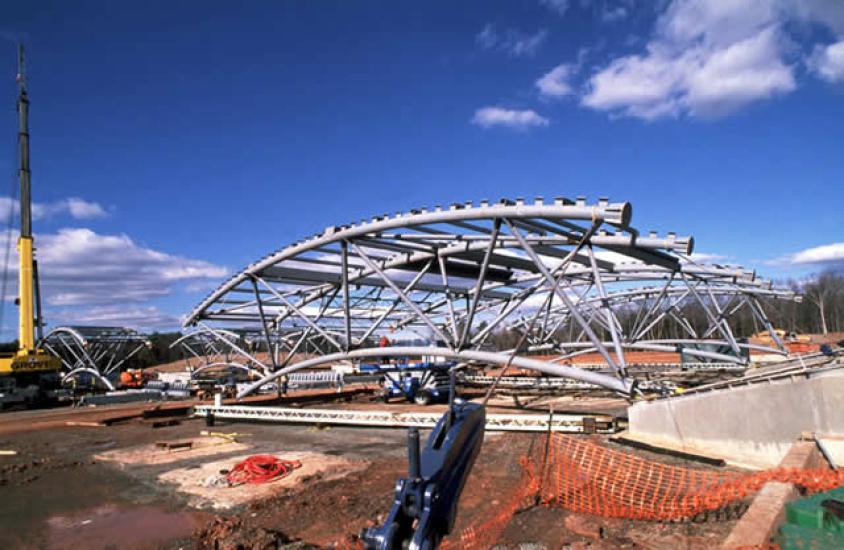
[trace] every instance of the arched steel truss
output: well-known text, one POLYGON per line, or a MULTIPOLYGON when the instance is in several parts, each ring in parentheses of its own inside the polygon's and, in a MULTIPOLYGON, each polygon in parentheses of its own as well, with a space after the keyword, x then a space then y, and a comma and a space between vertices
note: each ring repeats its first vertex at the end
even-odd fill
MULTIPOLYGON (((329 362, 388 356, 438 356, 455 360, 517 366, 588 382, 626 393, 634 386, 626 373, 624 348, 674 346, 680 343, 649 340, 659 322, 674 320, 681 305, 673 300, 690 297, 705 306, 714 328, 683 340, 707 340, 741 351, 726 322, 734 307, 728 297, 740 297, 770 327, 758 302, 760 296, 794 297, 742 268, 696 264, 688 259, 694 245, 691 236, 643 234, 631 227, 631 204, 561 199, 549 203, 540 198, 529 204, 522 200, 458 204, 378 217, 352 225, 327 227, 324 232, 274 252, 238 273, 201 302, 188 316, 185 326, 194 326, 221 342, 226 339, 224 329, 245 330, 263 340, 266 349, 282 349, 257 363, 266 376, 242 394, 295 370, 329 362), (379 338, 397 331, 422 331, 430 337, 431 347, 379 348, 379 338), (602 374, 558 364, 575 353, 598 352, 615 375, 602 374), (653 327, 637 323, 635 334, 625 330, 619 305, 646 304, 653 327), (494 349, 494 336, 505 328, 515 329, 524 336, 515 349, 494 349), (517 355, 530 347, 549 345, 561 354, 547 361, 517 355), (295 359, 306 343, 319 339, 322 356, 295 359), (577 337, 567 342, 554 338, 563 326, 578 327, 577 337), (631 287, 659 283, 655 291, 633 291, 631 287)), ((732 355, 716 354, 718 359, 743 360, 732 355)))
POLYGON ((228 363, 232 361, 232 356, 241 355, 240 362, 258 361, 238 345, 240 339, 239 335, 231 331, 222 329, 214 330, 201 328, 188 331, 171 344, 169 348, 180 350, 188 365, 192 367, 207 365, 214 363, 228 363))
MULTIPOLYGON (((274 331, 270 336, 269 345, 265 334, 261 331, 243 329, 231 330, 200 327, 188 331, 170 345, 171 349, 180 349, 187 366, 191 369, 193 377, 211 371, 234 370, 243 372, 253 377, 260 377, 268 372, 268 366, 274 362, 278 365, 285 365, 294 357, 286 352, 292 349, 296 341, 302 334, 302 330, 295 330, 282 334, 274 331)), ((317 338, 305 339, 305 347, 300 346, 300 352, 314 354, 326 351, 325 342, 317 338)), ((335 337, 341 336, 336 332, 335 337)))
POLYGON ((109 378, 120 370, 133 357, 150 344, 147 337, 130 328, 116 327, 63 326, 55 328, 45 335, 39 345, 54 355, 60 358, 63 370, 62 379, 65 382, 83 374, 91 376, 108 389, 113 391, 114 387, 109 378))
MULTIPOLYGON (((740 268, 694 264, 687 261, 675 272, 647 266, 618 266, 623 275, 607 276, 574 286, 576 295, 571 299, 575 309, 592 327, 595 332, 610 336, 610 340, 602 342, 604 346, 611 347, 623 363, 625 350, 644 351, 680 352, 697 360, 740 362, 752 351, 785 355, 788 351, 777 335, 765 311, 765 302, 774 299, 801 300, 792 290, 774 287, 771 282, 756 278, 754 273, 740 268), (744 311, 756 330, 767 330, 775 347, 757 345, 741 340, 734 335, 729 320, 744 311), (659 282, 659 286, 628 287, 633 283, 659 282), (627 287, 613 292, 606 290, 617 285, 627 287)), ((546 302, 541 322, 534 324, 528 337, 528 352, 560 352, 553 362, 560 362, 599 351, 595 345, 584 338, 584 333, 566 304, 546 302)), ((510 324, 512 330, 524 331, 531 325, 530 318, 521 318, 510 324)))

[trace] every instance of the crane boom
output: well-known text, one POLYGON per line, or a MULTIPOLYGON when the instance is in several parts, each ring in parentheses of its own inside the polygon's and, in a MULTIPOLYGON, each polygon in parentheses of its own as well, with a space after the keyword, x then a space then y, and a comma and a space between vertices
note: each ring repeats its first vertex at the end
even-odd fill
MULTIPOLYGON (((54 371, 60 369, 60 360, 36 347, 35 332, 34 290, 36 286, 34 263, 34 239, 32 231, 31 200, 31 179, 29 145, 29 97, 26 89, 25 68, 25 55, 23 45, 18 45, 18 70, 16 79, 18 88, 17 104, 19 164, 18 175, 20 187, 20 212, 21 226, 17 247, 19 258, 19 281, 17 302, 19 306, 18 349, 16 353, 0 354, 0 375, 12 374, 25 376, 54 371)), ((39 386, 42 378, 38 378, 39 386)))
POLYGON ((21 230, 17 246, 19 255, 19 351, 33 350, 35 346, 34 338, 33 243, 31 217, 31 179, 29 148, 29 100, 26 88, 25 75, 25 56, 23 46, 18 45, 18 72, 17 76, 18 94, 17 107, 19 127, 18 132, 20 203, 21 230))

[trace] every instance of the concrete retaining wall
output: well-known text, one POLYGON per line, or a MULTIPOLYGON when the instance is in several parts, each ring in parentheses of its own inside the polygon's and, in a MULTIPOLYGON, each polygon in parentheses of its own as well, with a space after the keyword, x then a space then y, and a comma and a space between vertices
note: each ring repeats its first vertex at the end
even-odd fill
POLYGON ((635 438, 691 451, 702 450, 737 464, 763 468, 775 466, 782 460, 792 443, 804 432, 844 435, 844 371, 837 370, 818 374, 806 379, 777 381, 683 396, 657 401, 636 403, 629 408, 630 434, 635 438))

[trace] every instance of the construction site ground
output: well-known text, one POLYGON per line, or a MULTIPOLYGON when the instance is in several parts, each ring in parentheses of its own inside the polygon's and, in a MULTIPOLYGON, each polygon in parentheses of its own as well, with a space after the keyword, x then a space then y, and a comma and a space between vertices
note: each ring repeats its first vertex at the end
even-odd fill
MULTIPOLYGON (((153 407, 147 403, 86 409, 61 409, 9 412, 0 415, 0 449, 18 453, 0 457, 0 548, 296 548, 349 546, 358 531, 383 519, 390 506, 396 479, 406 474, 406 432, 402 430, 220 422, 209 429, 202 420, 183 418, 170 424, 141 418, 140 412, 153 407), (270 454, 302 461, 303 466, 289 477, 266 485, 231 488, 210 486, 208 480, 247 455, 270 454), (200 435, 208 430, 237 436, 200 435)), ((499 536, 499 544, 512 548, 531 542, 534 548, 584 547, 599 548, 711 548, 724 539, 736 520, 722 513, 682 523, 663 523, 602 518, 541 506, 527 506, 517 513, 499 536)), ((489 433, 461 500, 457 531, 478 524, 504 506, 523 480, 519 457, 546 439, 543 434, 489 433)), ((360 393, 345 397, 327 392, 306 392, 282 403, 312 406, 416 408, 412 405, 386 405, 375 403, 372 395, 360 393)), ((609 398, 555 399, 554 410, 623 413, 625 401, 609 398)), ((581 436, 662 462, 706 469, 715 467, 619 446, 600 436, 581 436)), ((520 407, 510 398, 496 398, 494 412, 512 412, 520 407)), ((531 411, 548 410, 548 402, 528 404, 531 411)), ((185 404, 171 404, 175 415, 185 404)))

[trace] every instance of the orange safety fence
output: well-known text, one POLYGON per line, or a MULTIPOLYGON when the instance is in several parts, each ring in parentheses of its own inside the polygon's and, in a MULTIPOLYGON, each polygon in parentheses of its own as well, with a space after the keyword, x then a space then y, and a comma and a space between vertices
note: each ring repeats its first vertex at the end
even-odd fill
MULTIPOLYGON (((439 547, 446 549, 486 549, 494 546, 513 517, 521 508, 539 503, 548 506, 557 506, 573 512, 586 513, 606 517, 660 521, 680 521, 690 519, 702 513, 716 511, 753 495, 767 482, 774 481, 794 484, 811 492, 825 491, 844 485, 844 470, 780 468, 748 473, 701 470, 668 465, 609 448, 586 439, 560 434, 552 434, 545 450, 539 445, 529 454, 519 459, 523 469, 522 480, 492 515, 446 538, 439 547)), ((357 548, 363 547, 358 540, 357 548)))
POLYGON ((718 510, 749 497, 770 481, 791 483, 812 492, 825 491, 844 485, 844 470, 779 468, 749 473, 707 471, 667 465, 606 447, 585 439, 561 434, 552 434, 546 452, 540 449, 520 459, 524 469, 524 480, 493 516, 450 536, 443 544, 442 548, 491 548, 520 507, 536 502, 535 497, 542 504, 605 517, 661 521, 679 521, 693 518, 699 514, 718 510))
POLYGON ((844 470, 780 468, 748 473, 706 471, 673 466, 647 460, 628 453, 617 451, 580 438, 554 433, 549 449, 547 464, 538 481, 541 502, 574 511, 609 517, 665 521, 674 521, 692 518, 700 513, 718 510, 734 502, 742 500, 758 491, 766 482, 775 481, 793 484, 812 492, 829 490, 844 485, 844 470))
POLYGON ((535 497, 538 489, 538 477, 535 472, 535 465, 529 457, 522 457, 523 474, 521 482, 505 500, 503 505, 498 508, 495 514, 445 539, 439 548, 445 549, 456 548, 464 549, 487 548, 493 547, 506 526, 515 514, 531 497, 535 497))

